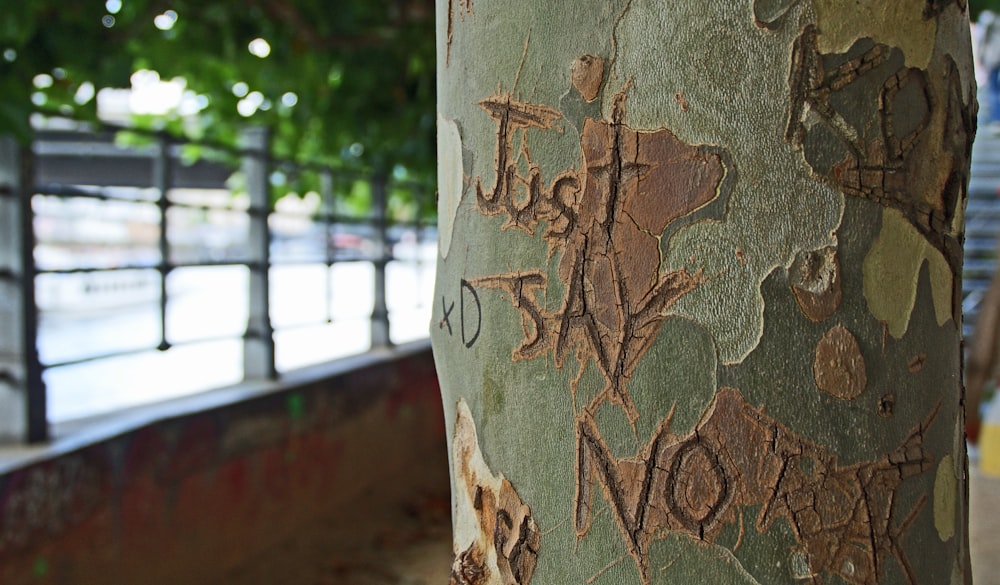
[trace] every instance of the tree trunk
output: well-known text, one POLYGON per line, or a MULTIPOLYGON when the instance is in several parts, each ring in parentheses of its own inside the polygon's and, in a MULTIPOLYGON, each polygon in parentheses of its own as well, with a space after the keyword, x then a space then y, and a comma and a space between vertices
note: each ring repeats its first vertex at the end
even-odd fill
POLYGON ((576 0, 572 2, 439 0, 439 266, 432 338, 441 381, 452 460, 455 584, 664 583, 968 583, 966 468, 962 413, 960 301, 962 223, 976 110, 966 0, 908 0, 858 3, 827 0, 576 0))

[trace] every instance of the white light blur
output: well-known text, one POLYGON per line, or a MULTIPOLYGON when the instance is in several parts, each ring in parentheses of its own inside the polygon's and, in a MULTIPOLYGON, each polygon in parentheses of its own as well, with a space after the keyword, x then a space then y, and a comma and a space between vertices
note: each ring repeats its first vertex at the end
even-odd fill
POLYGON ((246 97, 240 100, 237 104, 237 112, 244 117, 251 117, 262 106, 265 101, 263 94, 257 90, 249 93, 246 97))
POLYGON ((268 42, 262 38, 254 38, 248 45, 248 51, 255 56, 262 58, 266 58, 271 53, 271 48, 268 42))
POLYGON ((74 96, 74 100, 78 105, 83 105, 91 101, 96 96, 96 88, 91 82, 87 81, 79 86, 74 96))
POLYGON ((43 73, 36 75, 33 79, 33 84, 35 88, 41 89, 45 89, 50 88, 53 84, 53 76, 43 73))
POLYGON ((178 18, 178 14, 172 10, 166 10, 165 12, 154 17, 154 26, 160 30, 166 31, 172 29, 178 18))
POLYGON ((181 77, 166 81, 161 80, 158 72, 150 70, 138 70, 131 77, 131 92, 129 96, 129 110, 136 114, 164 115, 179 106, 187 84, 181 77))

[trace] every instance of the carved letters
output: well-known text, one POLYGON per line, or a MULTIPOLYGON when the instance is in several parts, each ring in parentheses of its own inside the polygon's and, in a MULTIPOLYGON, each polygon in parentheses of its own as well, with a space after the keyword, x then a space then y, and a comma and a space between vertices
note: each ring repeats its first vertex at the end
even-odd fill
MULTIPOLYGON (((663 235, 672 224, 720 198, 730 168, 721 149, 685 143, 666 128, 642 132, 626 125, 627 86, 610 100, 610 120, 585 119, 580 129, 581 164, 546 179, 527 146, 529 134, 552 130, 563 114, 550 106, 525 102, 500 91, 477 104, 496 123, 495 177, 490 187, 475 177, 476 208, 483 216, 503 216, 502 229, 539 237, 558 261, 556 270, 530 269, 469 277, 461 282, 461 299, 475 298, 475 336, 467 335, 466 306, 460 305, 462 341, 471 348, 482 326, 478 294, 501 294, 520 313, 523 338, 511 354, 514 361, 535 359, 551 353, 558 368, 573 354, 581 369, 570 385, 574 396, 585 369, 592 361, 603 378, 603 388, 575 414, 576 447, 573 522, 578 539, 590 532, 597 485, 645 585, 651 583, 650 545, 671 533, 714 544, 727 526, 742 521, 745 507, 758 509, 754 530, 766 532, 778 521, 787 522, 794 537, 791 566, 795 577, 817 582, 825 574, 855 585, 877 585, 893 560, 911 584, 916 580, 901 545, 926 500, 922 497, 904 513, 897 510, 901 483, 931 468, 934 458, 922 443, 939 407, 908 432, 898 447, 882 457, 842 466, 834 452, 801 436, 744 399, 738 388, 721 388, 693 431, 683 437, 672 433, 669 415, 634 457, 618 458, 605 442, 594 416, 606 403, 622 409, 635 430, 640 414, 626 386, 652 344, 670 307, 705 281, 703 273, 662 267, 663 235)), ((807 25, 793 45, 789 77, 790 105, 784 139, 802 151, 812 174, 844 193, 896 209, 957 268, 961 261, 961 227, 953 225, 965 196, 968 145, 975 121, 964 101, 953 61, 945 83, 906 63, 900 50, 862 38, 843 54, 821 54, 817 26, 807 25), (927 158, 944 157, 943 171, 922 169, 927 158)), ((490 476, 475 441, 475 430, 463 403, 459 409, 454 448, 457 482, 477 521, 476 536, 459 550, 451 573, 453 585, 528 584, 535 568, 541 537, 529 510, 507 479, 490 476)), ((790 290, 803 314, 815 324, 839 312, 845 291, 836 247, 800 252, 789 267, 790 290)), ((844 325, 831 327, 814 348, 811 377, 820 391, 843 400, 856 400, 868 387, 868 374, 859 342, 844 325)), ((605 86, 603 58, 586 54, 573 65, 571 82, 587 103, 598 99, 605 86)), ((798 0, 754 0, 754 19, 759 27, 777 31, 798 0)), ((883 393, 877 410, 884 419, 894 416, 895 394, 883 393)), ((442 298, 443 322, 451 335, 454 305, 442 298)), ((955 0, 928 0, 926 13, 933 14, 955 0)), ((926 357, 915 356, 909 367, 913 373, 923 369, 926 357)), ((682 112, 690 107, 682 92, 675 95, 682 112)))
POLYGON ((761 410, 747 404, 737 389, 722 388, 692 433, 682 437, 670 433, 671 415, 662 422, 645 448, 633 459, 614 458, 589 412, 577 416, 577 488, 574 517, 578 538, 589 532, 594 484, 599 484, 645 583, 650 583, 649 544, 671 531, 700 540, 713 543, 724 526, 738 521, 742 506, 760 506, 755 529, 764 532, 782 517, 791 525, 797 544, 794 552, 813 576, 825 572, 857 585, 878 584, 880 569, 891 555, 913 584, 915 580, 901 545, 908 528, 925 503, 922 498, 899 523, 894 522, 897 489, 903 481, 932 468, 933 458, 923 446, 923 434, 935 418, 937 407, 892 452, 878 459, 841 467, 834 453, 799 436, 761 410))
POLYGON ((522 502, 511 483, 501 475, 495 477, 486 464, 480 450, 475 425, 467 405, 462 401, 456 407, 457 416, 453 446, 453 466, 458 492, 455 497, 460 507, 469 508, 459 517, 474 518, 474 526, 456 528, 456 546, 461 547, 452 566, 450 585, 528 585, 534 572, 542 539, 528 506, 522 502))
MULTIPOLYGON (((846 54, 821 54, 816 25, 807 26, 794 44, 789 79, 791 105, 785 139, 803 150, 811 170, 846 194, 863 198, 900 210, 921 235, 942 252, 957 274, 961 263, 961 228, 952 224, 959 207, 964 203, 968 172, 969 147, 975 126, 975 110, 964 105, 957 66, 946 56, 947 81, 933 83, 925 70, 904 66, 902 51, 865 39, 858 40, 846 54)), ((935 9, 944 2, 929 2, 928 7, 935 9)))
POLYGON ((668 307, 700 284, 702 277, 684 270, 660 271, 660 237, 668 225, 714 200, 726 171, 720 155, 707 148, 685 144, 666 129, 640 133, 625 124, 625 91, 615 96, 611 122, 586 120, 581 134, 584 171, 569 170, 558 175, 546 190, 539 168, 528 159, 528 176, 520 174, 513 140, 517 131, 549 128, 561 115, 549 107, 521 102, 506 94, 480 101, 480 105, 497 123, 496 181, 491 189, 485 189, 478 178, 476 184, 478 210, 487 215, 507 215, 504 229, 518 228, 532 234, 540 219, 548 223, 543 236, 551 252, 562 251, 558 274, 566 293, 557 311, 547 310, 535 295, 548 289, 547 275, 538 271, 488 276, 471 280, 476 286, 503 289, 522 313, 526 341, 514 352, 514 359, 531 359, 552 350, 560 368, 571 350, 575 350, 582 370, 591 358, 603 374, 606 386, 594 403, 609 400, 621 406, 633 422, 639 417, 625 384, 656 335, 668 307))

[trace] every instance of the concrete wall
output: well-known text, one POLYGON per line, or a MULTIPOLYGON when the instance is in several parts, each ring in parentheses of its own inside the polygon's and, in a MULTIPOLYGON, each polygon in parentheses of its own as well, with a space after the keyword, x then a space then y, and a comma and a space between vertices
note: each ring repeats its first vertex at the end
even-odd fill
POLYGON ((269 391, 257 397, 138 426, 117 435, 0 474, 0 584, 173 584, 210 583, 256 554, 288 538, 310 521, 351 505, 352 501, 389 483, 411 492, 448 490, 446 443, 439 392, 429 348, 369 360, 365 366, 336 375, 269 391))

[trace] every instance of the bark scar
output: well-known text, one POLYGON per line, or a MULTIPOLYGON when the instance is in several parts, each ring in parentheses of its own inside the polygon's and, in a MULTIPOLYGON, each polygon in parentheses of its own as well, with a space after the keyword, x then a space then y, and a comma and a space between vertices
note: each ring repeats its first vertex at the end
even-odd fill
POLYGON ((449 585, 485 585, 499 583, 506 585, 529 585, 535 569, 542 536, 532 516, 530 507, 523 502, 511 483, 503 475, 495 476, 485 463, 470 410, 463 400, 456 407, 456 419, 453 446, 453 469, 456 476, 457 504, 461 510, 456 511, 456 518, 474 518, 474 526, 456 527, 455 534, 456 557, 451 570, 449 585))

